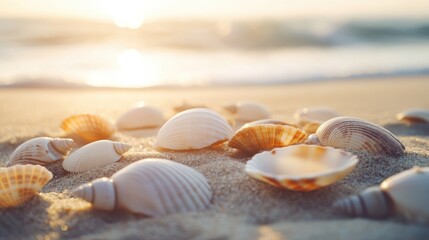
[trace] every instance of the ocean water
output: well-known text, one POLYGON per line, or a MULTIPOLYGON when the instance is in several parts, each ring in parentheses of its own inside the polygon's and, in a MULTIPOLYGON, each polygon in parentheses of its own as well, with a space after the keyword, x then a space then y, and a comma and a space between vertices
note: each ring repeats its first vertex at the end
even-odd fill
POLYGON ((0 19, 0 86, 59 86, 78 87, 87 85, 110 87, 140 87, 169 85, 261 84, 324 80, 328 79, 407 75, 429 75, 429 19, 424 20, 398 19, 332 21, 324 20, 275 20, 231 21, 169 21, 147 22, 137 30, 117 28, 114 24, 72 20, 56 20, 0 19))

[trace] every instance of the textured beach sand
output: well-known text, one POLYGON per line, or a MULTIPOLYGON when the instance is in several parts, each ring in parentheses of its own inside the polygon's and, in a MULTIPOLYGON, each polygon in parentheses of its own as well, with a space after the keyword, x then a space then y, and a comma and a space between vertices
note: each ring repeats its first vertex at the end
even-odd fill
POLYGON ((398 216, 383 220, 351 219, 332 210, 331 205, 335 200, 357 192, 369 186, 377 184, 392 175, 415 166, 429 166, 429 124, 409 125, 398 122, 395 117, 397 113, 408 108, 417 107, 429 108, 429 78, 403 78, 397 79, 361 80, 270 86, 227 87, 132 90, 0 90, 0 166, 4 166, 14 149, 23 142, 37 136, 59 136, 63 134, 59 127, 63 118, 76 113, 91 113, 103 115, 114 120, 138 101, 145 101, 162 109, 167 117, 173 116, 172 108, 185 101, 219 110, 221 106, 239 100, 255 100, 266 104, 277 119, 294 122, 293 114, 298 108, 314 106, 326 106, 334 108, 344 115, 360 117, 382 125, 397 135, 407 148, 405 156, 399 158, 377 157, 359 153, 360 161, 357 168, 343 180, 323 189, 306 193, 290 191, 276 188, 253 179, 245 174, 244 165, 249 158, 231 158, 231 150, 226 147, 189 152, 157 151, 151 147, 156 137, 147 132, 118 132, 113 139, 129 143, 134 146, 120 162, 89 172, 76 174, 64 172, 59 161, 47 167, 55 176, 45 187, 40 194, 19 208, 0 210, 0 239, 56 239, 63 238, 100 239, 429 239, 429 227, 406 222, 398 216), (78 199, 68 197, 67 191, 81 184, 103 176, 109 177, 118 170, 133 162, 145 158, 167 158, 193 167, 207 177, 214 194, 211 208, 206 211, 171 215, 154 219, 125 212, 106 212, 95 210, 87 203, 78 199))

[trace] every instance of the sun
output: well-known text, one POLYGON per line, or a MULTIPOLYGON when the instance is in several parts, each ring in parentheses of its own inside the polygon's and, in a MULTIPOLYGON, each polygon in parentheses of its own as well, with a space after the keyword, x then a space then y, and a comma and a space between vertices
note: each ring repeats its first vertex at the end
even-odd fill
POLYGON ((123 28, 138 29, 143 25, 145 19, 145 15, 148 11, 146 1, 142 0, 107 0, 103 2, 103 6, 111 17, 112 17, 114 22, 116 26, 123 28))

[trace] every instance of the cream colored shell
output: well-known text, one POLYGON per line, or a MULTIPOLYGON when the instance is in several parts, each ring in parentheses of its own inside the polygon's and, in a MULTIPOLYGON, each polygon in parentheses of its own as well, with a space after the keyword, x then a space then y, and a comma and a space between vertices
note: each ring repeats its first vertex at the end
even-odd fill
POLYGON ((197 108, 184 111, 175 115, 164 124, 159 131, 154 145, 156 148, 176 150, 185 150, 200 149, 219 144, 229 140, 232 134, 232 130, 229 124, 221 115, 214 111, 203 108, 197 108))
POLYGON ((58 160, 63 159, 64 155, 67 155, 73 146, 75 142, 71 139, 54 138, 42 137, 38 137, 27 141, 20 145, 12 154, 8 162, 8 166, 19 164, 34 164, 45 165, 58 160))
POLYGON ((297 145, 280 148, 276 148, 270 151, 266 151, 255 155, 251 160, 246 163, 245 170, 247 174, 254 178, 265 182, 277 187, 281 187, 297 191, 310 191, 324 187, 342 179, 352 171, 358 162, 358 158, 354 155, 339 149, 310 145, 297 145))
POLYGON ((138 106, 131 109, 120 116, 116 122, 116 127, 120 130, 132 130, 148 128, 155 128, 160 126, 164 124, 165 120, 163 115, 161 111, 154 107, 146 105, 138 106))
POLYGON ((80 114, 78 115, 74 115, 67 118, 62 122, 61 127, 66 133, 72 136, 75 135, 87 142, 91 142, 105 139, 109 139, 115 131, 114 126, 107 120, 99 116, 90 114, 80 114))
POLYGON ((210 204, 212 193, 209 184, 204 176, 192 168, 172 161, 161 159, 145 159, 133 163, 122 169, 113 175, 111 179, 103 178, 95 180, 91 183, 80 186, 72 191, 73 196, 81 198, 92 203, 95 208, 106 210, 112 210, 117 208, 152 217, 156 217, 171 214, 202 210, 206 209, 210 204))
POLYGON ((349 117, 338 117, 329 120, 320 126, 315 134, 310 136, 306 143, 309 144, 320 144, 323 146, 327 146, 350 150, 365 151, 377 155, 400 156, 404 154, 405 148, 403 144, 389 131, 382 127, 367 121, 361 119, 349 117))
POLYGON ((18 206, 24 203, 33 197, 49 180, 53 177, 52 173, 45 168, 39 165, 29 165, 16 165, 6 168, 0 168, 0 208, 5 208, 18 206))
POLYGON ((379 187, 372 187, 365 190, 357 195, 353 196, 337 201, 334 205, 335 208, 349 215, 357 217, 383 218, 393 214, 401 215, 412 221, 429 224, 429 209, 428 205, 429 201, 429 167, 424 168, 417 167, 402 172, 383 181, 379 187))
POLYGON ((72 153, 64 160, 62 165, 64 169, 70 172, 82 172, 87 171, 111 164, 121 159, 122 155, 129 150, 131 146, 127 144, 119 142, 115 142, 108 140, 100 140, 86 145, 72 153))
POLYGON ((417 109, 410 109, 405 111, 398 114, 397 115, 397 119, 405 122, 414 123, 422 122, 425 123, 429 123, 429 110, 427 109, 419 109, 415 108, 417 109))
POLYGON ((315 133, 318 127, 326 121, 335 117, 341 116, 340 115, 340 114, 334 110, 329 108, 318 107, 314 107, 312 108, 305 108, 301 109, 294 114, 294 117, 297 121, 300 128, 310 134, 311 133, 315 133))
POLYGON ((225 106, 224 109, 230 113, 235 115, 235 119, 239 121, 245 122, 249 122, 257 120, 266 119, 270 118, 271 115, 269 110, 266 106, 261 103, 252 101, 242 101, 234 104, 225 106))

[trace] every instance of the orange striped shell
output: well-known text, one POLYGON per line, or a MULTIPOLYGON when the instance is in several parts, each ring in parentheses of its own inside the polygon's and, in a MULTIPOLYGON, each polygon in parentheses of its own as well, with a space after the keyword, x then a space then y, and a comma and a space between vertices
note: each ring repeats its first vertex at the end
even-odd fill
POLYGON ((115 131, 114 126, 107 120, 99 116, 90 114, 80 114, 78 115, 73 115, 67 118, 62 122, 61 127, 64 130, 70 135, 76 135, 87 142, 91 142, 104 139, 109 139, 115 131))

